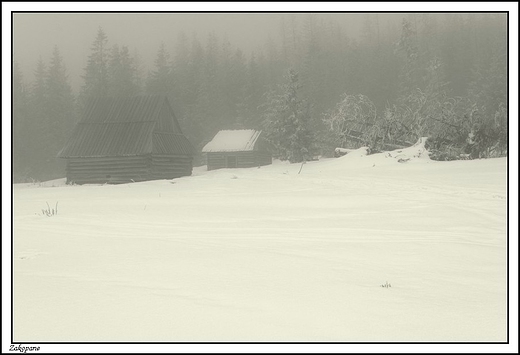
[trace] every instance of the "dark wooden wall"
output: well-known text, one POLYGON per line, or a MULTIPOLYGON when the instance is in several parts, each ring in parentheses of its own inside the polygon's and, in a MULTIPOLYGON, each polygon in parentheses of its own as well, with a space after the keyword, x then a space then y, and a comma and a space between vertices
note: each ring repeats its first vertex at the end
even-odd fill
POLYGON ((272 156, 268 152, 258 151, 245 151, 241 152, 213 152, 207 153, 207 170, 213 170, 223 168, 231 168, 235 166, 229 166, 229 158, 236 159, 236 168, 247 168, 268 165, 272 163, 272 156))
POLYGON ((91 184, 106 183, 115 184, 160 179, 169 179, 191 175, 192 171, 192 158, 187 156, 161 156, 148 154, 141 156, 105 157, 93 158, 80 158, 68 159, 66 169, 67 183, 84 184, 93 183, 91 184))
POLYGON ((170 179, 185 176, 190 176, 192 173, 192 158, 187 156, 169 156, 151 155, 151 179, 170 179))

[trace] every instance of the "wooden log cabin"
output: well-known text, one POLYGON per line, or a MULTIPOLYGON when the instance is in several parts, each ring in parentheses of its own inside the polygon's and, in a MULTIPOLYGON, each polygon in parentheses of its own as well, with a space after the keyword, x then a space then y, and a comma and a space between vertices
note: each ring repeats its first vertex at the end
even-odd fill
POLYGON ((223 130, 218 132, 212 140, 203 147, 202 152, 206 154, 207 162, 207 169, 211 170, 223 168, 244 168, 257 167, 272 164, 272 156, 268 149, 268 145, 262 138, 262 131, 250 130, 223 130))
POLYGON ((138 96, 123 98, 93 98, 87 103, 84 116, 75 128, 66 144, 58 154, 59 158, 66 159, 66 176, 68 184, 107 183, 113 184, 162 179, 170 179, 191 175, 194 148, 183 134, 167 98, 163 96, 138 96))

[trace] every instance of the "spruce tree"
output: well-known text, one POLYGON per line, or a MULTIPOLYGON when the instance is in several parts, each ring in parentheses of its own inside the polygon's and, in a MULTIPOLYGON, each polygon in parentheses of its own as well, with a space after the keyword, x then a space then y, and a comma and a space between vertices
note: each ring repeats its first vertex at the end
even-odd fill
POLYGON ((202 83, 200 89, 198 106, 198 111, 201 116, 203 124, 207 126, 208 130, 212 135, 217 131, 226 127, 224 121, 227 118, 224 109, 224 102, 223 98, 224 94, 220 89, 219 84, 219 77, 222 71, 222 65, 219 55, 219 40, 215 34, 211 32, 208 37, 204 53, 204 58, 202 64, 202 83))
POLYGON ((396 50, 402 61, 400 73, 400 92, 401 96, 405 97, 417 89, 422 87, 419 57, 419 51, 417 41, 416 33, 411 23, 408 19, 404 19, 402 23, 402 30, 400 39, 397 44, 397 48, 396 50))
POLYGON ((245 107, 246 113, 244 114, 243 121, 244 126, 248 128, 260 128, 261 122, 261 114, 260 107, 264 91, 263 83, 258 62, 254 53, 253 53, 249 61, 247 68, 247 72, 245 86, 245 107))
POLYGON ((171 71, 170 56, 165 47, 164 43, 161 43, 155 61, 155 69, 148 74, 147 91, 149 94, 162 95, 168 95, 172 89, 171 80, 171 71))
POLYGON ((12 99, 13 105, 12 109, 13 115, 13 140, 12 145, 13 149, 12 153, 13 161, 13 182, 22 182, 26 181, 29 170, 29 160, 32 154, 30 150, 30 142, 27 131, 31 128, 28 124, 28 94, 25 86, 23 82, 23 75, 16 60, 13 64, 13 76, 12 99))
POLYGON ((171 105, 175 108, 175 112, 179 120, 183 123, 186 113, 189 100, 189 96, 188 92, 191 79, 189 74, 190 58, 188 38, 182 31, 178 37, 177 43, 174 49, 175 55, 172 62, 172 84, 171 105))
POLYGON ((145 82, 145 73, 144 64, 142 58, 137 49, 135 49, 131 58, 132 65, 133 69, 133 82, 135 86, 135 90, 136 90, 135 94, 138 95, 144 92, 145 82))
POLYGON ((47 70, 46 65, 40 56, 34 73, 35 79, 31 88, 29 99, 29 114, 26 131, 27 135, 26 139, 31 155, 29 163, 30 168, 28 174, 28 178, 41 180, 41 171, 46 169, 46 164, 47 156, 46 152, 50 138, 49 129, 48 105, 47 70))
POLYGON ((84 83, 81 92, 81 96, 83 104, 89 96, 106 96, 108 93, 108 63, 109 55, 107 45, 108 41, 107 36, 100 26, 96 37, 91 47, 91 53, 88 58, 87 66, 85 68, 84 83))
POLYGON ((108 64, 108 92, 109 96, 127 97, 136 95, 139 91, 137 80, 137 70, 129 53, 128 47, 122 45, 121 50, 117 44, 112 47, 108 64))
POLYGON ((309 160, 313 157, 314 149, 314 133, 309 129, 310 117, 309 106, 306 100, 302 99, 300 95, 301 86, 299 82, 299 77, 296 71, 290 69, 285 77, 286 83, 281 86, 281 94, 278 95, 272 94, 265 113, 264 128, 266 133, 266 137, 276 149, 281 160, 288 160, 292 163, 300 162, 309 160))
MULTIPOLYGON (((212 132, 208 133, 208 127, 205 120, 206 116, 205 101, 201 100, 204 77, 203 73, 204 63, 204 50, 199 40, 193 34, 185 62, 179 61, 180 66, 176 66, 175 76, 176 80, 175 85, 177 92, 181 93, 182 100, 178 101, 179 105, 179 109, 182 127, 185 133, 193 144, 201 148, 203 144, 208 142, 216 132, 212 132), (185 67, 185 70, 180 70, 185 67)), ((177 105, 175 109, 177 113, 177 105)))
POLYGON ((55 46, 53 52, 49 68, 47 74, 47 113, 49 120, 48 129, 50 138, 48 147, 48 152, 51 157, 55 157, 57 153, 62 147, 74 126, 75 118, 74 96, 68 80, 68 76, 66 72, 66 68, 57 46, 55 46))

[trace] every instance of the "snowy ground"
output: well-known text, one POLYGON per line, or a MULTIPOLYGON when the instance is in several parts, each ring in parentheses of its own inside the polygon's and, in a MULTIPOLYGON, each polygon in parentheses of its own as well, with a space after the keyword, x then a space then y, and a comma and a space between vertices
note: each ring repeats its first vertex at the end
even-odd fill
POLYGON ((506 159, 442 162, 431 161, 416 147, 402 153, 363 156, 359 150, 340 158, 299 164, 277 163, 257 169, 226 169, 207 172, 204 167, 195 169, 192 177, 121 185, 64 186, 64 180, 14 186, 14 342, 70 341, 428 341, 506 341, 506 236, 507 216, 506 159), (58 214, 49 218, 40 214, 47 202, 53 208, 58 201, 58 214))

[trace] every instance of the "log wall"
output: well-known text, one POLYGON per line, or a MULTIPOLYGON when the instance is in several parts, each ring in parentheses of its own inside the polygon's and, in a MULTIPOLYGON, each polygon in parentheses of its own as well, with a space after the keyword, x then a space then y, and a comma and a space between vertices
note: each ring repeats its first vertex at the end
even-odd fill
POLYGON ((169 156, 151 155, 151 179, 171 179, 184 176, 190 176, 192 173, 192 158, 187 156, 169 156))
POLYGON ((255 167, 272 164, 272 156, 268 152, 258 151, 247 151, 243 152, 219 152, 221 153, 213 152, 207 153, 207 169, 212 170, 224 168, 246 168, 255 167))
POLYGON ((161 179, 169 179, 191 175, 192 171, 192 158, 187 156, 168 156, 145 155, 141 156, 103 157, 76 158, 68 159, 66 169, 67 183, 82 184, 102 184, 106 183, 113 184, 125 183, 161 179))

